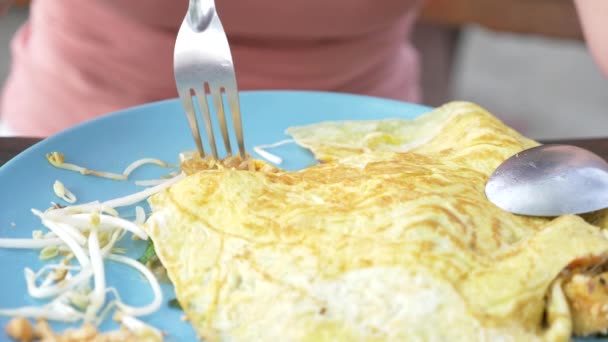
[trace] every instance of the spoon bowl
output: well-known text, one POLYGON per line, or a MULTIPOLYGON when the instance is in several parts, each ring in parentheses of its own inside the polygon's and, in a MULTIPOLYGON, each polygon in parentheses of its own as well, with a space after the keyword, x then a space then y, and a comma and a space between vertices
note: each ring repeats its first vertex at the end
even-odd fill
POLYGON ((485 192, 488 199, 502 209, 516 214, 534 216, 545 216, 549 217, 567 214, 580 214, 595 211, 608 207, 608 163, 597 155, 585 149, 569 145, 548 144, 535 147, 520 152, 503 162, 490 177, 486 185, 485 192))

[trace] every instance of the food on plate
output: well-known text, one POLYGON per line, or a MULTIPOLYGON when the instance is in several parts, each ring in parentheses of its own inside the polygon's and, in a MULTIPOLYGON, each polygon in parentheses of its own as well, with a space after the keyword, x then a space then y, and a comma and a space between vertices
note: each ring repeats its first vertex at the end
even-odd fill
MULTIPOLYGON (((40 250, 39 258, 46 263, 36 271, 29 267, 23 268, 27 292, 32 299, 42 300, 41 304, 26 305, 18 307, 7 307, 5 302, 0 309, 0 315, 14 317, 5 327, 7 335, 22 341, 36 340, 49 341, 95 340, 99 341, 122 340, 163 341, 163 333, 137 318, 156 312, 163 305, 163 297, 159 281, 151 271, 133 257, 118 243, 130 232, 132 238, 148 241, 148 235, 141 229, 146 217, 145 209, 136 205, 152 194, 180 180, 185 175, 170 173, 169 178, 146 180, 147 188, 129 195, 104 201, 97 201, 67 206, 51 202, 53 206, 45 210, 31 209, 32 213, 40 219, 42 226, 48 230, 33 230, 31 238, 0 238, 0 248, 40 250), (118 290, 107 281, 106 266, 108 260, 128 267, 142 274, 140 278, 150 286, 153 298, 147 305, 131 306, 123 301, 118 290), (94 328, 113 313, 122 329, 106 334, 99 334, 94 328), (49 330, 46 320, 77 324, 82 327, 55 333, 49 330), (132 218, 125 215, 124 208, 134 209, 135 214, 132 218), (40 320, 34 328, 26 318, 40 320)), ((127 179, 132 171, 146 164, 155 164, 168 168, 170 164, 147 158, 132 162, 122 174, 127 179)), ((67 202, 75 201, 76 197, 59 181, 53 183, 53 192, 67 202)), ((51 154, 53 162, 63 161, 64 156, 56 152, 51 154)), ((64 167, 89 170, 72 164, 59 164, 64 167)), ((104 177, 103 173, 94 175, 104 177)))
POLYGON ((133 162, 126 167, 123 172, 119 174, 110 172, 93 170, 71 163, 67 163, 65 155, 56 151, 54 151, 47 154, 46 157, 47 161, 54 167, 71 171, 78 172, 84 175, 88 175, 122 181, 127 180, 132 172, 141 167, 147 164, 154 164, 162 167, 171 168, 177 167, 156 158, 145 158, 139 159, 133 162))
MULTIPOLYGON (((95 327, 114 309, 122 330, 104 334, 108 337, 163 340, 163 333, 138 319, 166 304, 154 272, 143 267, 157 255, 175 287, 178 303, 200 337, 206 340, 250 341, 255 340, 308 341, 495 340, 558 341, 605 331, 608 327, 608 210, 581 216, 569 215, 553 219, 517 216, 500 210, 485 199, 484 186, 489 175, 503 160, 537 143, 516 133, 477 105, 455 101, 416 119, 327 122, 287 129, 295 142, 310 149, 322 164, 295 172, 286 172, 259 160, 234 156, 219 161, 190 152, 182 154, 180 168, 162 179, 134 181, 149 188, 122 198, 32 211, 50 231, 34 231, 31 239, 0 239, 0 248, 39 248, 41 260, 61 262, 48 264, 36 272, 27 267, 25 275, 30 297, 49 300, 47 305, 0 309, 0 314, 17 317, 6 326, 9 335, 25 340, 49 336, 60 340, 74 334, 101 337, 95 327), (127 306, 105 280, 104 260, 122 263, 141 273, 154 294, 152 302, 142 307, 127 306), (128 232, 145 241, 150 236, 153 242, 140 262, 124 254, 116 244, 128 232), (44 319, 83 323, 80 328, 58 333, 52 332, 44 319), (154 212, 146 223, 144 208, 136 206, 134 219, 118 216, 147 197, 154 212), (42 319, 34 326, 22 316, 42 319)), ((175 167, 157 159, 143 158, 127 166, 121 174, 94 170, 66 162, 63 155, 54 151, 46 157, 53 166, 81 173, 127 181, 133 170, 147 164, 175 167)), ((60 181, 53 190, 67 202, 76 199, 60 181)))
POLYGON ((74 204, 77 200, 76 196, 67 188, 65 186, 61 181, 57 180, 56 180, 53 185, 53 189, 55 193, 56 196, 68 203, 74 204))
POLYGON ((278 172, 280 170, 275 167, 260 160, 253 159, 248 156, 244 159, 238 155, 234 156, 230 156, 222 159, 216 159, 211 156, 200 157, 197 151, 189 151, 180 154, 181 168, 184 174, 188 175, 205 170, 221 170, 226 169, 254 171, 258 171, 270 173, 278 172))
POLYGON ((505 159, 537 143, 518 134, 477 105, 455 101, 414 120, 397 119, 324 123, 288 129, 296 142, 310 149, 324 163, 296 172, 222 168, 195 172, 149 199, 153 213, 143 227, 155 243, 157 253, 175 287, 177 298, 198 335, 207 341, 347 341, 460 340, 566 341, 572 336, 602 332, 608 328, 608 292, 604 287, 608 244, 605 212, 583 217, 570 215, 553 219, 518 216, 500 210, 485 199, 484 186, 489 175, 505 159))
POLYGON ((86 323, 78 328, 69 328, 60 333, 54 332, 46 320, 40 318, 34 326, 29 320, 22 317, 13 318, 6 327, 6 331, 8 336, 17 341, 26 342, 36 341, 71 342, 142 342, 140 341, 153 342, 162 341, 163 337, 161 333, 155 329, 143 325, 143 323, 135 319, 131 318, 128 320, 116 314, 115 320, 121 323, 120 328, 112 331, 101 333, 95 326, 90 323, 86 323))

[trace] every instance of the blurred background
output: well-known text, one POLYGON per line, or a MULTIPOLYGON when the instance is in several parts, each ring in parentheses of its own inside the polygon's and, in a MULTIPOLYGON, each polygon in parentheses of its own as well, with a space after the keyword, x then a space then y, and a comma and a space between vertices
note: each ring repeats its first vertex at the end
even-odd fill
MULTIPOLYGON (((524 134, 537 139, 572 138, 608 136, 608 81, 597 68, 585 46, 572 0, 431 0, 424 9, 413 39, 420 51, 423 70, 422 79, 426 104, 437 105, 453 99, 473 101, 481 105, 524 134)), ((10 61, 9 44, 13 34, 28 15, 27 4, 12 7, 7 16, 0 18, 0 85, 6 78, 10 61)))

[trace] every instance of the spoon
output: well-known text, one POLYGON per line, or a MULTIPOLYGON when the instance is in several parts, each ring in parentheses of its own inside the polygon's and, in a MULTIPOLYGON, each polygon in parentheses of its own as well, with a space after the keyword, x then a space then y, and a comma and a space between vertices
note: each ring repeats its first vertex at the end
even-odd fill
POLYGON ((575 146, 565 145, 548 144, 535 147, 522 151, 503 162, 490 177, 486 185, 485 192, 488 199, 502 209, 516 214, 534 216, 557 216, 567 214, 580 214, 594 211, 608 207, 608 163, 597 155, 587 150, 575 146))

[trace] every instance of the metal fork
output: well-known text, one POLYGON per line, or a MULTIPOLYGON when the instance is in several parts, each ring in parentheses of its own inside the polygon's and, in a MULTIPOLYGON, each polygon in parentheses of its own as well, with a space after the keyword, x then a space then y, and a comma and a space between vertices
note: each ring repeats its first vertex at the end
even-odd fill
POLYGON ((217 159, 218 155, 207 96, 207 88, 211 95, 226 151, 230 157, 232 152, 226 120, 222 89, 225 93, 232 118, 240 156, 245 159, 245 151, 238 90, 234 67, 230 49, 226 35, 216 10, 214 0, 190 0, 188 11, 182 23, 177 36, 174 52, 174 72, 178 94, 184 108, 191 131, 201 157, 205 156, 195 109, 192 97, 196 98, 203 118, 213 157, 217 159))

